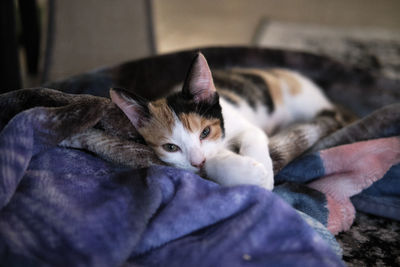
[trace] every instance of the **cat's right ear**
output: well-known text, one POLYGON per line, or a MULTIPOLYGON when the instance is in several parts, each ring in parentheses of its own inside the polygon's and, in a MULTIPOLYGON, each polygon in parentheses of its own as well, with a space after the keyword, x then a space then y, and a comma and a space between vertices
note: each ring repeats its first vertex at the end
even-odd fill
POLYGON ((196 102, 203 102, 203 101, 211 103, 211 102, 215 101, 216 89, 214 85, 212 76, 211 71, 205 58, 203 54, 199 52, 193 60, 188 73, 185 80, 182 91, 183 95, 187 98, 192 99, 196 102))
POLYGON ((146 121, 148 121, 149 117, 148 103, 142 99, 140 99, 129 92, 123 89, 117 88, 111 88, 109 93, 112 101, 122 110, 129 119, 133 125, 136 129, 141 128, 146 121))

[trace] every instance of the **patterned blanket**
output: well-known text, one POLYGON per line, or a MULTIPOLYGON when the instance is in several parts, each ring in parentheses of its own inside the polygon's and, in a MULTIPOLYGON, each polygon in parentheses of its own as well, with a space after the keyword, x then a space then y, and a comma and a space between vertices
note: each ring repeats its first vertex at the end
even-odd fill
MULTIPOLYGON (((275 66, 296 68, 323 84, 328 94, 344 105, 359 95, 361 89, 366 97, 349 108, 363 118, 317 142, 312 149, 295 158, 290 164, 279 166, 276 177, 277 185, 273 193, 254 186, 222 187, 190 173, 161 165, 150 149, 140 142, 140 138, 125 117, 108 99, 89 95, 73 95, 42 88, 20 90, 0 96, 0 197, 0 238, 1 262, 8 266, 134 266, 138 265, 153 266, 266 266, 344 266, 337 254, 340 250, 331 235, 348 229, 353 222, 356 209, 399 220, 400 106, 395 104, 400 98, 397 84, 391 81, 370 76, 362 71, 349 69, 328 59, 306 54, 263 49, 232 48, 202 49, 214 69, 232 65, 249 66, 275 66)), ((110 86, 123 86, 150 98, 160 96, 184 77, 185 59, 188 66, 193 50, 124 64, 71 78, 46 86, 74 93, 91 93, 104 96, 110 86)))

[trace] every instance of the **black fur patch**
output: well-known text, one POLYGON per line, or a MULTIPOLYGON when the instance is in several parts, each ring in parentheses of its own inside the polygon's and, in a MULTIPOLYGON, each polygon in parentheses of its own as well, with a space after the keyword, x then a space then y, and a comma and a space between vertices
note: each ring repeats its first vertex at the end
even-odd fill
POLYGON ((321 111, 316 115, 318 116, 322 116, 331 117, 335 118, 337 115, 337 111, 335 110, 331 110, 325 109, 321 111))
POLYGON ((222 109, 219 103, 219 96, 216 92, 214 96, 210 102, 204 101, 197 103, 193 100, 189 99, 180 92, 171 95, 167 97, 167 104, 175 113, 178 117, 182 113, 195 113, 199 115, 208 119, 220 119, 220 126, 222 131, 223 137, 225 133, 223 116, 222 115, 222 109))
MULTIPOLYGON (((241 98, 246 100, 250 106, 254 108, 257 103, 261 103, 267 106, 269 112, 273 112, 275 107, 272 99, 268 85, 261 77, 255 74, 247 73, 242 73, 234 71, 223 70, 219 70, 213 72, 214 83, 217 87, 225 90, 230 91, 236 94, 241 98)), ((234 104, 238 104, 237 103, 224 94, 222 94, 224 98, 234 104)))
POLYGON ((214 71, 213 74, 213 78, 216 88, 226 89, 224 90, 230 91, 236 94, 241 98, 245 99, 251 107, 255 107, 257 100, 257 94, 258 90, 254 84, 248 79, 244 79, 241 75, 228 71, 214 71))
POLYGON ((248 79, 249 80, 260 90, 263 95, 263 102, 268 108, 269 112, 273 112, 275 108, 275 106, 272 98, 270 92, 268 85, 263 78, 255 74, 245 73, 241 73, 240 75, 244 78, 248 79))
POLYGON ((239 102, 237 98, 236 97, 232 97, 232 96, 229 91, 230 90, 226 90, 218 89, 218 92, 221 97, 232 104, 237 106, 238 104, 239 106, 239 102))

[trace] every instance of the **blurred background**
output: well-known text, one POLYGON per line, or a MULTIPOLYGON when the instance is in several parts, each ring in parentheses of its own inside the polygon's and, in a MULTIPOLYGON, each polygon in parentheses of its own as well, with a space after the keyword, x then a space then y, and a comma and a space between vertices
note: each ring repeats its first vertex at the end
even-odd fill
POLYGON ((62 79, 83 72, 157 54, 198 47, 240 45, 298 50, 327 55, 360 67, 371 69, 391 78, 399 79, 400 67, 400 0, 250 0, 200 0, 195 1, 179 0, 82 0, 2 0, 0 4, 1 36, 0 52, 2 56, 0 73, 4 87, 3 92, 20 88, 38 86, 44 82, 62 79))

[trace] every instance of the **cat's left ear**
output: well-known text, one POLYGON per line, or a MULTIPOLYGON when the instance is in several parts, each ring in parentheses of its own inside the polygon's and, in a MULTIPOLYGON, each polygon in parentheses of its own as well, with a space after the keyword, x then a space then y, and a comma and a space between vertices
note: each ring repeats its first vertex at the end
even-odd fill
POLYGON ((215 98, 216 90, 210 69, 204 56, 199 52, 192 62, 191 66, 185 80, 182 92, 185 97, 192 99, 196 102, 212 102, 215 98))
POLYGON ((110 96, 113 102, 122 110, 132 123, 136 129, 141 128, 146 121, 148 121, 149 117, 148 103, 142 99, 137 98, 139 97, 134 96, 129 92, 123 89, 115 88, 110 88, 110 96))

